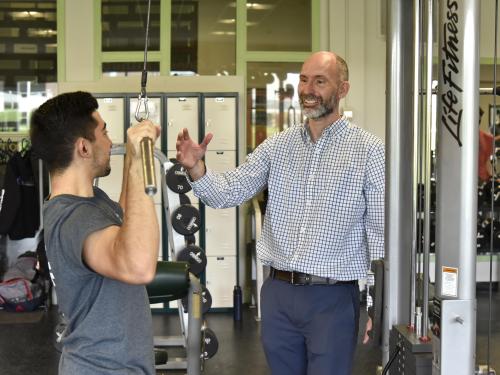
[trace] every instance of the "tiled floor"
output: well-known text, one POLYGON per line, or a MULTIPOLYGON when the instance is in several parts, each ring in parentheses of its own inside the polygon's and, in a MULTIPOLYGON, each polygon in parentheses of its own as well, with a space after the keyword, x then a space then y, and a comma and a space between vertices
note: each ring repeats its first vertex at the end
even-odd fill
MULTIPOLYGON (((57 366, 59 354, 54 346, 55 335, 54 330, 58 320, 56 308, 51 308, 38 323, 10 324, 0 324, 0 375, 19 375, 34 374, 48 375, 57 374, 57 366)), ((270 375, 260 343, 259 323, 254 320, 254 309, 245 308, 242 322, 234 322, 231 313, 208 313, 207 318, 208 325, 216 333, 219 343, 219 351, 214 357, 206 362, 204 374, 209 375, 270 375)), ((488 325, 488 291, 478 291, 477 358, 478 363, 485 363, 488 325)), ((371 346, 364 346, 360 344, 357 350, 353 375, 375 375, 377 365, 380 361, 380 350, 371 346)), ((500 292, 494 292, 492 336, 492 366, 500 370, 500 292)), ((155 332, 159 335, 176 335, 179 331, 178 316, 174 314, 154 314, 153 318, 155 332)), ((360 323, 360 328, 364 326, 366 316, 363 312, 360 323)), ((175 375, 182 372, 167 372, 175 375)), ((170 357, 175 356, 170 352, 170 357)))

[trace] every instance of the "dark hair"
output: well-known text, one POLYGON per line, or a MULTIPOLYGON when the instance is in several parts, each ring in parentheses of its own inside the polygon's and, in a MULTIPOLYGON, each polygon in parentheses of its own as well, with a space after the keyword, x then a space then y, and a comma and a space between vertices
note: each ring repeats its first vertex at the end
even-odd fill
POLYGON ((79 137, 85 138, 91 141, 95 140, 94 133, 97 123, 92 114, 98 107, 97 101, 90 93, 79 91, 59 95, 47 101, 34 111, 31 117, 30 134, 33 152, 38 157, 45 161, 50 172, 60 172, 67 168, 73 160, 74 144, 79 137))

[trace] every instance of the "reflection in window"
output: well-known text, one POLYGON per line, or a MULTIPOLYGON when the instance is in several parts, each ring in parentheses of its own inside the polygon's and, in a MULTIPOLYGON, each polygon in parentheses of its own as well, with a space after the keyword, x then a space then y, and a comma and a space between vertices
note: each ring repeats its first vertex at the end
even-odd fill
POLYGON ((234 75, 236 70, 236 39, 235 34, 236 26, 235 22, 236 14, 236 8, 230 4, 235 1, 227 0, 196 1, 192 0, 172 0, 171 31, 171 67, 172 75, 234 75))
POLYGON ((251 51, 310 51, 312 47, 311 24, 311 0, 289 0, 285 1, 277 0, 261 0, 258 2, 247 1, 247 49, 251 51))
MULTIPOLYGON (((101 12, 102 14, 102 52, 117 51, 140 51, 144 50, 144 46, 148 3, 147 1, 127 0, 102 0, 101 12)), ((159 51, 160 41, 160 0, 151 0, 151 4, 149 30, 148 39, 149 39, 148 50, 154 51, 159 51)))
MULTIPOLYGON (((102 68, 103 76, 112 77, 137 76, 141 76, 144 65, 144 62, 113 62, 111 63, 103 63, 102 68)), ((147 64, 148 76, 159 75, 159 62, 148 62, 147 64)))
POLYGON ((55 93, 55 84, 57 77, 57 71, 56 40, 57 36, 56 19, 56 0, 43 0, 27 2, 0 2, 0 128, 0 132, 20 132, 24 133, 28 131, 31 112, 55 93))
POLYGON ((247 148, 249 152, 257 146, 265 139, 295 124, 301 123, 303 119, 300 107, 297 90, 301 63, 248 63, 247 72, 247 148))
POLYGON ((6 89, 17 91, 18 82, 34 82, 38 83, 55 82, 57 78, 56 37, 57 33, 56 22, 56 0, 45 0, 33 2, 0 2, 0 18, 1 22, 0 31, 0 83, 6 89))
POLYGON ((55 95, 57 91, 56 83, 39 84, 33 83, 29 82, 18 82, 15 90, 11 90, 0 87, 0 132, 18 132, 27 133, 29 129, 30 117, 33 110, 37 108, 47 100, 55 95))

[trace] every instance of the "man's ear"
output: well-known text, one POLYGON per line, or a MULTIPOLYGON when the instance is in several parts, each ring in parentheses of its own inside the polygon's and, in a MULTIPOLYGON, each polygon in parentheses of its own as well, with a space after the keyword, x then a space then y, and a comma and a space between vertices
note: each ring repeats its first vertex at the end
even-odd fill
POLYGON ((91 155, 91 147, 90 142, 86 139, 82 137, 79 137, 75 143, 75 151, 78 156, 85 159, 90 157, 91 155))
POLYGON ((350 88, 350 85, 348 81, 343 81, 339 84, 338 95, 339 99, 345 98, 350 88))

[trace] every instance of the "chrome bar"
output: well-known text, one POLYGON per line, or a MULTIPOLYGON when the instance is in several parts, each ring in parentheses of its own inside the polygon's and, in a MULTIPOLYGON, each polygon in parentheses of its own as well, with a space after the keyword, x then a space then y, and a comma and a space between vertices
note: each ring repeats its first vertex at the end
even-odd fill
POLYGON ((426 81, 426 102, 424 140, 424 153, 423 157, 424 163, 424 235, 423 258, 423 287, 421 332, 417 333, 423 338, 427 337, 428 325, 429 280, 430 252, 430 231, 431 189, 431 139, 432 117, 432 67, 433 49, 433 0, 427 0, 427 24, 426 81))
MULTIPOLYGON (((413 175, 412 182, 413 186, 412 199, 412 240, 410 266, 410 320, 409 324, 413 329, 415 326, 416 296, 416 278, 417 248, 419 243, 417 226, 418 224, 418 203, 419 199, 418 180, 413 175)), ((419 51, 421 41, 420 37, 421 33, 420 26, 421 19, 420 4, 420 0, 414 0, 413 20, 414 24, 414 59, 413 63, 414 93, 419 91, 420 76, 419 51)), ((413 101, 413 169, 417 174, 419 162, 418 156, 419 142, 418 131, 419 133, 419 95, 413 94, 413 101)))

